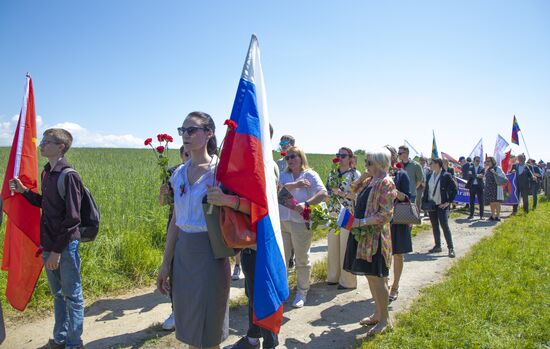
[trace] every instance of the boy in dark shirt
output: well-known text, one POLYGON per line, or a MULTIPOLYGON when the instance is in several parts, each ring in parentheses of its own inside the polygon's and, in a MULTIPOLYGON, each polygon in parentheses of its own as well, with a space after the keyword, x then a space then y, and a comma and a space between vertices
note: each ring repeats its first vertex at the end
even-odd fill
POLYGON ((42 208, 40 227, 40 239, 43 252, 43 259, 50 289, 54 299, 55 324, 52 337, 42 348, 47 349, 66 349, 83 348, 81 337, 83 330, 84 306, 80 271, 79 238, 81 196, 83 189, 82 182, 77 172, 70 172, 65 175, 65 198, 61 197, 58 188, 57 183, 63 169, 71 167, 63 156, 72 144, 73 139, 71 134, 63 129, 49 129, 44 132, 40 147, 40 154, 48 159, 48 163, 44 167, 41 186, 42 194, 32 192, 17 178, 10 179, 10 187, 12 191, 20 193, 32 204, 42 208))

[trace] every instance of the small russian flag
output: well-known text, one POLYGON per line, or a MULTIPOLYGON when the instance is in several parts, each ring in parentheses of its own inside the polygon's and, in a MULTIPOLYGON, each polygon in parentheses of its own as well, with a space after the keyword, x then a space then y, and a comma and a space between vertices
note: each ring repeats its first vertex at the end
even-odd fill
POLYGON ((355 218, 351 212, 346 208, 345 209, 342 205, 339 215, 337 219, 337 225, 342 228, 348 230, 348 231, 352 229, 353 223, 355 219, 355 218))

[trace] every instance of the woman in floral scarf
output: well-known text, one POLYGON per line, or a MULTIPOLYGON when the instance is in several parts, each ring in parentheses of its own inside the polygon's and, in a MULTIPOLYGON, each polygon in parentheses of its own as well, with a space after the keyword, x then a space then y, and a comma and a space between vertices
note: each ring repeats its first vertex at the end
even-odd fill
POLYGON ((355 219, 351 233, 354 238, 348 240, 343 269, 357 275, 366 275, 369 287, 375 303, 375 313, 361 320, 360 324, 364 326, 374 326, 369 331, 369 335, 382 332, 391 327, 388 311, 388 295, 387 280, 392 259, 392 245, 390 229, 390 223, 393 213, 393 205, 396 194, 396 189, 393 181, 387 173, 391 162, 391 153, 386 149, 367 152, 365 160, 366 171, 354 185, 354 189, 358 194, 355 207, 355 219))

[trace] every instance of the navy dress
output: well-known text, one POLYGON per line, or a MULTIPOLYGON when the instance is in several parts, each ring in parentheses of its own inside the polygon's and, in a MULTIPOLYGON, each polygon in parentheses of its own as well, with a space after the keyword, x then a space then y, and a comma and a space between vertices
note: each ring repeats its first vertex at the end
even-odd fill
MULTIPOLYGON (((412 226, 404 224, 393 224, 392 222, 391 227, 392 249, 392 254, 403 254, 407 253, 412 252, 412 226)), ((410 197, 410 181, 407 172, 401 169, 396 174, 394 178, 394 182, 396 186, 396 189, 410 197)))
MULTIPOLYGON (((382 242, 380 237, 378 248, 376 253, 372 257, 372 263, 365 260, 356 258, 358 243, 351 233, 347 242, 346 254, 345 252, 343 269, 355 275, 368 275, 382 277, 387 277, 389 274, 389 270, 382 255, 382 242)), ((364 218, 368 199, 372 187, 368 186, 358 195, 355 208, 354 216, 358 218, 364 218)))

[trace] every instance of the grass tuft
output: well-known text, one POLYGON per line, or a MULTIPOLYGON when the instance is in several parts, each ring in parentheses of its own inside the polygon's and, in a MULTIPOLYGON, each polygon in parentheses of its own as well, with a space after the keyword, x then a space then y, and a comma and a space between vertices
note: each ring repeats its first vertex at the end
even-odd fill
POLYGON ((376 336, 373 340, 362 343, 362 348, 544 348, 550 344, 550 257, 548 253, 550 249, 550 203, 542 201, 536 211, 511 218, 496 228, 494 235, 479 242, 466 256, 450 269, 444 282, 425 289, 409 311, 398 315, 394 331, 376 336))

